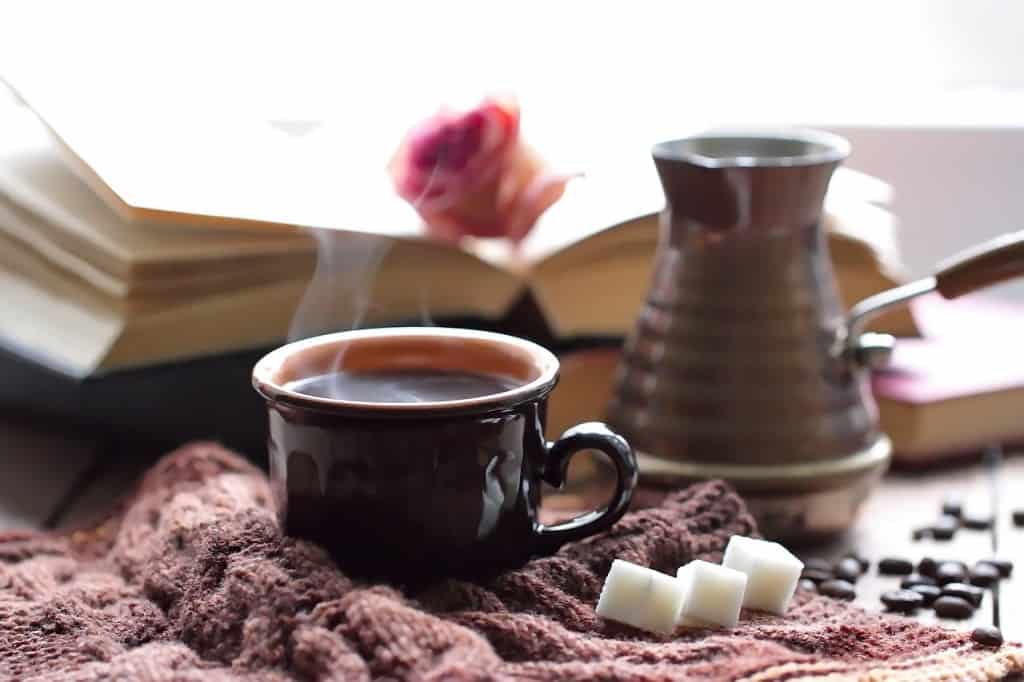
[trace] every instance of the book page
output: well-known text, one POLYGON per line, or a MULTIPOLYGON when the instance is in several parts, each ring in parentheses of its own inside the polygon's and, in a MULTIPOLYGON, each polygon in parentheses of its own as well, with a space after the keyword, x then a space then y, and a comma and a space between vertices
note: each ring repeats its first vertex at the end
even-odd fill
POLYGON ((0 268, 0 288, 4 293, 4 305, 0 307, 0 346, 37 363, 76 378, 88 377, 100 364, 123 330, 123 323, 114 312, 95 307, 83 306, 69 292, 53 292, 39 286, 29 278, 6 268, 0 268), (24 311, 45 310, 46 315, 26 315, 24 311))
POLYGON ((115 199, 115 210, 141 209, 299 225, 351 229, 390 236, 412 236, 422 230, 413 210, 394 196, 385 168, 398 138, 367 134, 363 127, 313 121, 299 122, 173 114, 127 97, 113 106, 108 102, 97 103, 77 84, 30 80, 11 87, 37 113, 60 143, 67 163, 99 194, 115 199))
MULTIPOLYGON (((46 130, 28 110, 18 106, 4 107, 0 103, 0 195, 47 222, 46 227, 76 241, 71 253, 79 253, 84 250, 98 250, 125 263, 139 260, 158 261, 211 259, 225 253, 242 255, 256 253, 281 254, 311 251, 309 236, 301 234, 257 234, 218 230, 194 230, 171 224, 152 225, 127 223, 113 211, 72 172, 62 160, 46 130)), ((56 237, 55 242, 67 241, 56 237)))

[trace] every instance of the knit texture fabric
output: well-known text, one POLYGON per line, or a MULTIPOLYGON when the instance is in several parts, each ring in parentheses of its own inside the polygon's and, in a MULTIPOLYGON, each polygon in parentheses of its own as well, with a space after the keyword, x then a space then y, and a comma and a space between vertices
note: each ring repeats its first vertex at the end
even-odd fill
POLYGON ((748 611, 733 630, 678 629, 672 637, 658 637, 597 618, 593 609, 612 559, 621 558, 670 573, 694 557, 717 562, 730 535, 756 532, 740 498, 721 482, 702 483, 668 496, 659 506, 630 513, 608 533, 568 545, 554 556, 538 559, 487 582, 446 581, 409 595, 388 586, 352 582, 318 546, 281 536, 264 474, 240 457, 212 444, 198 443, 169 454, 144 477, 137 490, 97 526, 67 534, 7 534, 0 537, 0 680, 340 680, 771 680, 994 679, 1024 668, 1024 653, 1018 644, 987 648, 973 644, 967 634, 893 616, 874 614, 819 596, 799 592, 784 618, 748 611))

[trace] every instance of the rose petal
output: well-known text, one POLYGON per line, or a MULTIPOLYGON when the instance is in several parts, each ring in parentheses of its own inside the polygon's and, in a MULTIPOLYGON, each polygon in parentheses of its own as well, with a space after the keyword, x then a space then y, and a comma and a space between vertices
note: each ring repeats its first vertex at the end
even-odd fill
POLYGON ((443 110, 414 127, 406 137, 390 163, 389 168, 398 194, 419 209, 439 211, 459 201, 461 197, 490 182, 502 172, 505 159, 514 148, 519 131, 519 109, 513 102, 491 98, 472 111, 459 113, 443 110))
POLYGON ((505 234, 513 243, 518 244, 525 238, 536 224, 542 214, 563 196, 568 182, 580 174, 567 174, 545 173, 535 178, 523 192, 520 200, 509 217, 506 225, 505 234))
POLYGON ((464 236, 487 237, 506 237, 517 243, 527 235, 542 213, 561 197, 571 175, 551 173, 536 153, 520 141, 519 131, 520 111, 513 99, 492 97, 485 100, 476 108, 466 112, 441 111, 416 126, 409 132, 390 162, 389 167, 397 193, 413 205, 424 220, 432 237, 446 241, 457 241, 464 236))

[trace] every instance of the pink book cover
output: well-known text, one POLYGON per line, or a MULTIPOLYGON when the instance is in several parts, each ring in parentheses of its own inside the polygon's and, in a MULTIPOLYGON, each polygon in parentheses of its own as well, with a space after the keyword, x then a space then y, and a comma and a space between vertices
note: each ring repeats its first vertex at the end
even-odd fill
POLYGON ((976 297, 947 301, 937 296, 928 296, 914 302, 913 312, 925 336, 919 339, 901 339, 897 341, 890 367, 872 375, 872 388, 876 395, 914 404, 922 404, 1015 388, 1024 386, 1024 306, 988 300, 976 297))

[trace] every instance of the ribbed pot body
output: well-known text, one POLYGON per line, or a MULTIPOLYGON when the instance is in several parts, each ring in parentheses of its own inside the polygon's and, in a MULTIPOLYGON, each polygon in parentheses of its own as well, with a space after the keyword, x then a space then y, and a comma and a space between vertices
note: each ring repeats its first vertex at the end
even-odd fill
POLYGON ((837 331, 843 324, 843 314, 821 221, 825 194, 831 175, 846 153, 842 139, 811 131, 791 137, 703 136, 660 144, 654 150, 654 159, 666 198, 652 284, 633 333, 627 341, 609 418, 640 453, 667 460, 717 466, 790 465, 844 458, 868 448, 877 440, 876 417, 862 383, 832 355, 837 331))

